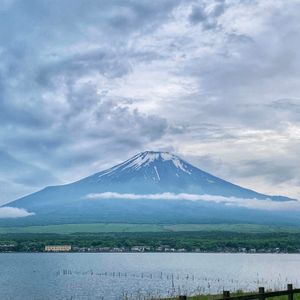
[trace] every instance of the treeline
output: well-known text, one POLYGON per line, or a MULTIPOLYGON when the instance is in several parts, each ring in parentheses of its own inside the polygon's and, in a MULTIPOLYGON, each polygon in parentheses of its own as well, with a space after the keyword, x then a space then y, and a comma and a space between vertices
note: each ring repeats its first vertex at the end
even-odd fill
POLYGON ((152 233, 143 232, 145 233, 120 233, 74 234, 70 235, 40 234, 22 234, 0 235, 0 253, 1 251, 1 245, 14 245, 13 251, 22 252, 27 252, 44 251, 46 245, 68 245, 82 247, 117 247, 119 248, 124 247, 129 249, 134 246, 150 246, 153 251, 158 247, 162 245, 166 245, 176 249, 185 248, 188 252, 197 248, 203 251, 217 251, 218 249, 233 248, 237 250, 242 247, 248 250, 253 249, 271 249, 280 248, 281 251, 294 252, 300 248, 300 233, 262 233, 264 234, 255 233, 215 232, 174 232, 152 233))

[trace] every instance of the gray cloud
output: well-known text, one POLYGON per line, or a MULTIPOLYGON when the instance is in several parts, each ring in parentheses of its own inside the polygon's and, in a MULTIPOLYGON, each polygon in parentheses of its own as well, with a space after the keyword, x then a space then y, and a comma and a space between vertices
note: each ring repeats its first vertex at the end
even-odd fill
POLYGON ((218 17, 222 14, 224 13, 225 8, 223 3, 221 4, 216 5, 213 11, 213 15, 216 17, 218 17))
POLYGON ((131 67, 128 63, 119 61, 115 56, 117 55, 107 54, 101 50, 97 51, 87 52, 81 55, 77 55, 71 58, 65 60, 61 60, 51 65, 45 67, 38 71, 36 79, 38 83, 46 87, 54 88, 56 83, 57 78, 66 82, 75 80, 78 78, 92 74, 95 72, 109 78, 119 78, 124 76, 130 72, 131 67))
POLYGON ((192 7, 192 11, 190 15, 189 14, 189 19, 192 24, 197 24, 201 22, 204 22, 207 18, 207 16, 202 7, 196 5, 192 7))
POLYGON ((192 6, 192 10, 188 17, 190 22, 192 25, 196 25, 199 23, 203 24, 202 25, 204 30, 216 29, 217 25, 217 19, 223 14, 225 10, 225 6, 224 3, 220 3, 215 5, 212 11, 208 12, 204 9, 206 8, 204 4, 202 2, 202 5, 194 5, 192 6))
POLYGON ((1 177, 12 181, 12 183, 27 186, 31 186, 36 187, 43 186, 47 184, 54 184, 54 183, 58 184, 60 181, 52 175, 50 171, 41 168, 34 165, 30 163, 27 163, 13 157, 5 151, 0 149, 0 175, 1 177))
POLYGON ((283 165, 279 165, 273 161, 267 161, 250 160, 242 162, 243 167, 238 170, 239 176, 247 177, 256 176, 262 176, 266 178, 274 185, 282 183, 293 180, 297 175, 297 170, 296 166, 289 165, 287 164, 283 165))
POLYGON ((188 132, 189 128, 189 124, 183 124, 181 125, 177 125, 169 126, 169 131, 173 134, 183 134, 188 132))
POLYGON ((273 101, 269 104, 267 105, 272 108, 286 110, 290 110, 290 111, 298 113, 300 110, 300 106, 299 101, 300 99, 278 99, 280 100, 273 101))

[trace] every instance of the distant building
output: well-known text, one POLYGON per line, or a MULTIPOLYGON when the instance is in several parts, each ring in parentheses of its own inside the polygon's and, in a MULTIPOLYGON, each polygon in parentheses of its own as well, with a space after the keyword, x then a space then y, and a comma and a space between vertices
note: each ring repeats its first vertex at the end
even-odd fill
POLYGON ((268 252, 264 249, 258 249, 257 252, 261 253, 265 253, 268 252))
POLYGON ((45 251, 50 252, 66 252, 71 251, 71 246, 67 245, 55 245, 51 246, 45 246, 45 251))
MULTIPOLYGON (((179 250, 178 248, 178 252, 186 252, 188 251, 184 248, 180 248, 179 250)), ((200 252, 200 249, 196 249, 196 251, 194 252, 200 252), (198 250, 199 251, 197 251, 197 250, 198 250)))
POLYGON ((150 246, 135 246, 131 248, 131 251, 135 251, 139 252, 150 251, 150 246))
POLYGON ((170 246, 168 245, 162 245, 155 250, 157 251, 166 251, 166 252, 170 251, 170 246))
POLYGON ((117 247, 114 247, 112 250, 112 252, 122 252, 122 249, 117 247))

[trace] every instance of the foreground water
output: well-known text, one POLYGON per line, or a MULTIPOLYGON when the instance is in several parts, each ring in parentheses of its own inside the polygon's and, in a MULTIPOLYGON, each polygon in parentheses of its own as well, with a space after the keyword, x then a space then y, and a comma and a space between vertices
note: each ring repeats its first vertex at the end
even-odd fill
POLYGON ((32 300, 51 299, 81 299, 90 300, 99 299, 110 300, 131 298, 140 299, 155 297, 183 294, 191 295, 202 293, 221 293, 223 289, 233 291, 238 289, 247 290, 257 290, 260 285, 270 289, 286 289, 286 283, 292 283, 297 288, 300 281, 300 255, 294 254, 226 254, 180 253, 112 253, 83 254, 67 253, 26 253, 12 254, 0 254, 0 299, 28 299, 32 300))

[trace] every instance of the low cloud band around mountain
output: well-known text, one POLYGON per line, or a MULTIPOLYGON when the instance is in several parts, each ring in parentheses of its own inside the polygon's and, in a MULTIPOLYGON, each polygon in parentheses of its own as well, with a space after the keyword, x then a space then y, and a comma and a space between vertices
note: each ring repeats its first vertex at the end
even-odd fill
POLYGON ((0 218, 14 218, 25 217, 34 215, 36 214, 32 212, 30 213, 26 211, 26 210, 22 208, 10 207, 0 207, 0 218))
POLYGON ((106 193, 94 194, 89 194, 81 199, 106 199, 113 198, 117 199, 148 200, 178 200, 201 201, 212 201, 217 203, 224 202, 228 205, 243 207, 250 209, 254 209, 272 211, 300 211, 300 201, 290 201, 282 202, 272 201, 271 199, 267 198, 263 200, 255 199, 249 199, 232 197, 228 197, 208 195, 202 195, 182 193, 178 194, 171 193, 153 194, 144 195, 140 194, 123 194, 112 192, 104 192, 106 193))

